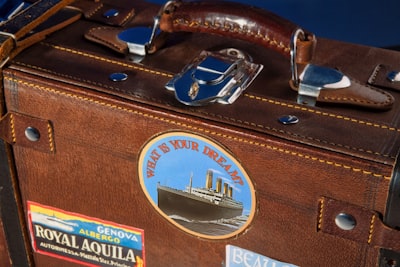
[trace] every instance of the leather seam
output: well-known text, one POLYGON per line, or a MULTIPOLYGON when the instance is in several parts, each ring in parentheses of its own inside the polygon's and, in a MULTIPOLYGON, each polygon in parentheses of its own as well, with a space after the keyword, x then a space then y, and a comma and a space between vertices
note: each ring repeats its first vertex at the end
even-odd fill
MULTIPOLYGON (((382 102, 365 101, 365 100, 355 98, 341 97, 337 97, 327 96, 323 97, 323 99, 328 100, 338 101, 358 103, 364 103, 371 104, 379 106, 385 106, 386 104, 391 102, 391 95, 384 91, 370 87, 371 86, 366 85, 369 89, 381 94, 382 95, 383 95, 386 97, 386 101, 382 102)), ((353 80, 352 81, 357 83, 360 84, 360 82, 353 80)))
POLYGON ((281 153, 298 157, 303 159, 310 160, 334 167, 340 168, 365 175, 386 180, 391 180, 391 175, 387 176, 382 174, 376 173, 352 166, 305 154, 301 153, 259 142, 243 138, 239 138, 234 136, 215 131, 208 130, 200 127, 194 126, 174 120, 164 118, 147 113, 117 105, 108 103, 104 101, 94 99, 87 96, 81 96, 76 94, 64 92, 56 89, 43 86, 29 82, 5 76, 4 79, 11 82, 18 83, 33 88, 55 94, 68 97, 75 99, 92 103, 101 106, 130 113, 152 119, 160 121, 177 126, 183 127, 189 129, 195 130, 212 135, 227 138, 236 141, 272 150, 281 153))
POLYGON ((327 145, 331 145, 337 147, 369 154, 387 158, 394 159, 395 159, 395 157, 388 154, 384 154, 370 150, 366 150, 366 149, 349 146, 315 138, 308 136, 300 135, 292 132, 286 131, 272 127, 267 126, 246 121, 239 120, 233 119, 235 118, 225 117, 220 115, 207 112, 203 112, 197 111, 196 112, 207 115, 208 116, 220 118, 226 120, 235 122, 248 125, 262 129, 268 130, 270 131, 279 132, 290 136, 297 137, 304 139, 306 139, 323 144, 327 145))
POLYGON ((263 97, 253 95, 246 93, 244 95, 250 98, 261 101, 266 102, 277 105, 283 106, 287 108, 291 108, 296 110, 305 111, 318 115, 323 116, 325 116, 354 123, 355 123, 371 127, 379 128, 385 130, 400 132, 399 128, 392 127, 382 124, 375 123, 344 116, 335 114, 334 113, 324 112, 312 109, 305 106, 296 105, 287 103, 281 101, 273 100, 263 97))
MULTIPOLYGON (((259 124, 253 122, 238 120, 237 119, 216 114, 207 112, 203 112, 196 110, 191 110, 197 113, 206 115, 212 117, 218 118, 242 124, 250 125, 257 128, 271 131, 275 132, 279 132, 291 136, 301 138, 324 144, 342 148, 345 149, 382 157, 386 158, 395 159, 395 157, 387 154, 384 154, 370 150, 350 146, 327 141, 315 138, 309 136, 299 135, 298 134, 259 124)), ((169 104, 166 102, 151 98, 147 98, 142 95, 135 94, 131 92, 115 87, 110 86, 100 83, 81 79, 77 77, 71 76, 34 66, 20 62, 14 62, 22 66, 24 66, 62 77, 71 79, 77 81, 91 84, 120 92, 136 97, 149 100, 163 104, 169 104)), ((248 94, 247 94, 250 99, 254 99, 254 97, 248 94)), ((275 101, 271 104, 278 104, 279 101, 275 101)), ((272 100, 266 101, 271 103, 272 100)))
POLYGON ((123 25, 132 17, 134 16, 134 10, 132 11, 128 11, 126 16, 125 17, 121 22, 120 24, 123 25))
POLYGON ((89 19, 90 18, 94 15, 104 6, 103 3, 101 3, 97 6, 98 7, 92 10, 92 11, 85 14, 85 17, 89 19))
POLYGON ((54 144, 53 131, 51 126, 49 122, 47 125, 48 135, 49 144, 49 148, 51 152, 54 152, 54 144))
POLYGON ((245 28, 240 27, 240 25, 236 25, 227 23, 221 23, 214 21, 215 22, 189 20, 181 18, 177 18, 173 20, 174 26, 182 26, 190 28, 198 28, 211 29, 220 30, 226 32, 235 33, 254 37, 262 40, 266 42, 271 46, 281 49, 286 53, 290 53, 290 48, 284 45, 283 43, 271 38, 266 35, 261 34, 253 31, 248 30, 245 28))
POLYGON ((370 227, 369 231, 368 242, 366 243, 371 244, 374 231, 374 222, 375 224, 376 215, 374 214, 371 219, 370 222, 370 227))
POLYGON ((375 84, 376 78, 382 67, 381 63, 380 65, 379 63, 375 68, 373 72, 368 81, 368 83, 372 84, 371 85, 375 84))
POLYGON ((146 97, 140 94, 136 94, 132 92, 121 89, 117 87, 106 85, 102 83, 92 81, 83 79, 81 79, 77 77, 56 72, 36 66, 35 66, 21 62, 13 62, 21 66, 27 67, 40 71, 44 72, 61 77, 73 80, 78 82, 85 83, 95 86, 97 86, 122 93, 141 99, 146 99, 144 100, 156 102, 162 104, 168 104, 168 102, 162 101, 158 99, 153 98, 149 97, 146 97))
MULTIPOLYGON (((310 112, 318 115, 332 117, 338 119, 360 124, 362 125, 369 126, 391 131, 400 132, 400 129, 380 124, 369 122, 331 113, 316 110, 303 106, 291 104, 280 101, 273 100, 263 97, 253 95, 246 93, 243 95, 258 101, 265 102, 272 104, 284 106, 292 109, 310 112)), ((122 66, 129 67, 138 71, 143 71, 148 73, 162 76, 171 78, 174 76, 169 73, 147 69, 143 67, 140 67, 120 62, 120 61, 105 58, 81 51, 75 50, 60 46, 47 43, 41 43, 55 49, 69 53, 76 54, 97 60, 122 66)))
POLYGON ((17 140, 16 136, 15 127, 15 123, 13 114, 10 114, 10 126, 11 130, 12 142, 15 143, 16 143, 17 140))
POLYGON ((325 206, 325 201, 326 200, 322 199, 320 201, 319 213, 318 218, 318 224, 317 228, 319 232, 320 231, 322 230, 323 217, 323 214, 325 206))
POLYGON ((168 73, 143 67, 121 62, 116 60, 109 59, 92 54, 81 51, 55 45, 50 44, 46 43, 43 43, 44 45, 49 46, 55 49, 69 53, 74 54, 81 56, 82 56, 96 60, 105 62, 133 69, 137 71, 142 71, 148 73, 165 77, 172 78, 173 76, 174 75, 168 73))
POLYGON ((96 27, 98 28, 94 28, 90 29, 87 35, 95 40, 102 42, 108 46, 113 47, 119 51, 123 52, 124 48, 114 43, 107 40, 108 39, 103 39, 99 37, 94 34, 93 33, 94 30, 98 30, 101 29, 105 31, 109 31, 114 30, 114 28, 104 27, 96 27))

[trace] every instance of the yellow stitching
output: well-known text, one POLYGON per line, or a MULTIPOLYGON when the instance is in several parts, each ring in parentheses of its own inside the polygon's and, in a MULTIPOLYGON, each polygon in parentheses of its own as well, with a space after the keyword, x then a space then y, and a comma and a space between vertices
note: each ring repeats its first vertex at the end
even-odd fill
POLYGON ((10 81, 22 84, 26 86, 53 93, 84 101, 90 102, 99 105, 123 111, 153 119, 189 129, 194 130, 200 131, 204 133, 213 135, 256 146, 291 155, 330 165, 332 166, 341 168, 355 172, 357 172, 377 178, 382 178, 386 180, 390 180, 392 176, 387 176, 380 174, 375 173, 339 163, 334 162, 330 161, 288 150, 262 143, 257 142, 220 133, 213 131, 208 130, 176 121, 156 116, 127 108, 122 107, 117 105, 104 102, 99 100, 95 100, 88 97, 81 96, 73 94, 27 82, 20 80, 15 79, 8 77, 4 77, 4 79, 10 81))
MULTIPOLYGON (((360 124, 365 126, 378 128, 386 130, 400 132, 400 129, 393 127, 388 126, 356 119, 335 114, 316 110, 303 106, 287 103, 253 95, 246 93, 243 95, 254 100, 265 102, 271 104, 278 105, 297 110, 313 113, 317 115, 324 116, 347 121, 354 123, 360 124)), ((145 72, 170 78, 174 76, 172 74, 159 71, 156 71, 142 67, 134 65, 128 64, 118 61, 105 58, 84 52, 71 49, 55 45, 44 43, 44 45, 50 46, 56 49, 66 52, 75 54, 97 60, 102 61, 109 63, 131 68, 136 70, 145 72)))
MULTIPOLYGON (((74 80, 80 81, 98 86, 99 86, 132 95, 129 91, 124 91, 119 88, 96 82, 79 78, 61 73, 56 72, 36 66, 31 65, 16 61, 17 64, 49 73, 59 76, 68 78, 74 80)), ((395 157, 387 154, 384 154, 370 150, 363 149, 326 141, 319 139, 314 138, 307 136, 295 135, 297 136, 318 142, 323 143, 329 144, 335 146, 370 154, 388 158, 395 159, 395 157)), ((279 130, 274 128, 267 127, 267 126, 246 121, 238 120, 233 119, 235 118, 227 117, 223 117, 219 115, 206 112, 204 113, 210 116, 216 116, 233 121, 236 121, 241 123, 246 124, 259 128, 263 129, 267 129, 281 132, 286 134, 293 135, 293 133, 286 131, 279 130)))
POLYGON ((49 146, 51 152, 54 152, 54 142, 52 128, 50 124, 51 123, 48 123, 47 128, 48 128, 48 132, 49 146))
POLYGON ((16 143, 17 138, 16 140, 15 126, 15 123, 13 114, 10 114, 10 125, 11 129, 12 141, 14 143, 16 143))
POLYGON ((86 57, 100 61, 125 67, 140 71, 146 72, 151 74, 158 75, 170 78, 174 77, 172 76, 174 75, 167 73, 163 72, 154 70, 147 68, 145 68, 141 66, 129 64, 119 61, 105 58, 91 54, 84 52, 67 48, 55 45, 48 44, 44 44, 52 47, 55 49, 74 54, 86 57))
POLYGON ((368 240, 368 244, 371 244, 374 230, 374 224, 376 217, 376 215, 373 215, 371 219, 370 225, 369 236, 368 240))
POLYGON ((266 102, 271 104, 278 105, 288 108, 296 109, 302 111, 313 113, 317 115, 324 116, 337 119, 359 124, 372 127, 378 128, 386 130, 400 132, 400 129, 397 128, 379 124, 356 119, 350 117, 346 117, 342 115, 333 114, 333 113, 324 112, 312 109, 305 106, 296 105, 283 102, 270 99, 262 97, 256 96, 246 93, 245 96, 251 99, 266 102))
POLYGON ((91 10, 91 12, 88 12, 85 14, 87 18, 90 18, 96 13, 103 7, 103 3, 100 4, 100 5, 95 8, 96 9, 91 10))
POLYGON ((325 202, 324 199, 321 199, 320 204, 319 215, 318 226, 318 230, 322 230, 322 228, 323 214, 325 202))

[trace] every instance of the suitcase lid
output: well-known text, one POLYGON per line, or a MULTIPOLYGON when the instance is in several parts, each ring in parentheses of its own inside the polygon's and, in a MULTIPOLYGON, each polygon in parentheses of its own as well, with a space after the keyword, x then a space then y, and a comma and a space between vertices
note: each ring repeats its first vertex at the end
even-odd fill
MULTIPOLYGON (((287 57, 259 45, 240 40, 202 33, 174 33, 170 35, 163 47, 153 54, 147 56, 139 63, 133 62, 131 56, 116 53, 105 47, 84 39, 83 35, 94 28, 109 27, 86 19, 82 19, 67 28, 50 36, 44 41, 26 50, 14 59, 8 69, 21 71, 85 88, 89 91, 107 94, 138 102, 178 114, 185 114, 217 123, 223 126, 228 125, 253 132, 269 134, 280 138, 385 164, 392 165, 397 155, 399 144, 399 106, 396 101, 390 110, 380 110, 325 103, 313 107, 296 103, 297 93, 291 89, 288 81, 290 77, 290 62, 287 57), (203 51, 216 51, 232 47, 248 54, 258 64, 263 65, 263 69, 241 96, 231 106, 215 103, 199 107, 183 105, 175 99, 174 93, 165 89, 165 85, 193 59, 203 51), (123 73, 127 77, 122 81, 113 81, 109 75, 123 73), (281 121, 288 117, 297 119, 297 123, 287 124, 281 121)), ((376 81, 370 79, 399 68, 400 54, 393 51, 318 38, 312 64, 338 69, 363 86, 376 81)), ((158 14, 159 6, 139 3, 134 3, 136 16, 128 26, 152 24, 152 15, 158 14)), ((393 95, 396 100, 399 94, 393 84, 391 89, 379 87, 379 93, 393 95)), ((119 26, 112 26, 112 30, 124 30, 119 26)))

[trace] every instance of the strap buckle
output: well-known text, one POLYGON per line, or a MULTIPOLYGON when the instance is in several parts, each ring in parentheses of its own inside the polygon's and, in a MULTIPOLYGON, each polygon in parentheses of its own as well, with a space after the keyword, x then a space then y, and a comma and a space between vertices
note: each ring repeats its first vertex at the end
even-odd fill
MULTIPOLYGON (((3 43, 11 39, 13 40, 13 44, 15 48, 17 44, 16 36, 13 34, 7 32, 1 31, 0 32, 0 48, 2 48, 3 43)), ((2 69, 6 64, 9 61, 10 57, 8 56, 4 58, 0 58, 0 69, 2 69)))

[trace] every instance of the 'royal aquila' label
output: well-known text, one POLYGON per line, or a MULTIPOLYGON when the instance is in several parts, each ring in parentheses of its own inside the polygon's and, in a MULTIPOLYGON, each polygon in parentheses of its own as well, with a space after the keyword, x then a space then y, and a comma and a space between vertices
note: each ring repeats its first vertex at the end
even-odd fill
POLYGON ((106 221, 54 208, 28 201, 28 215, 30 232, 34 251, 38 253, 89 266, 141 267, 145 267, 144 240, 144 234, 143 230, 106 221))
POLYGON ((252 220, 255 212, 255 199, 254 188, 246 172, 239 162, 226 148, 214 141, 202 136, 180 131, 178 132, 169 132, 155 137, 145 144, 139 159, 139 175, 141 186, 150 202, 159 213, 179 228, 195 236, 213 239, 221 239, 230 237, 238 234, 248 227, 252 220))

